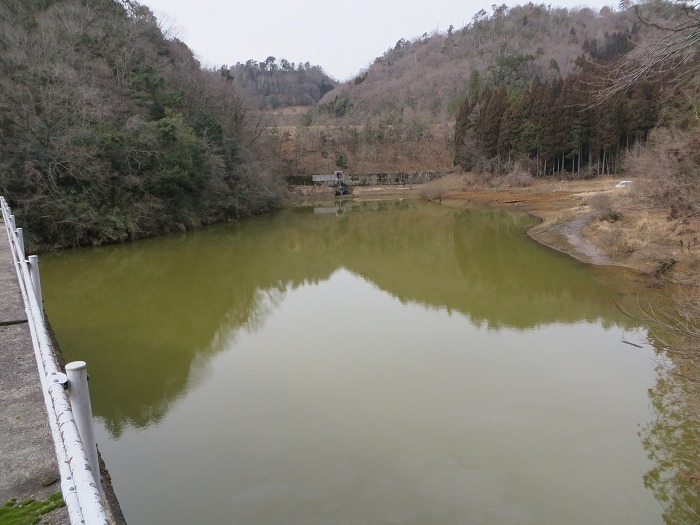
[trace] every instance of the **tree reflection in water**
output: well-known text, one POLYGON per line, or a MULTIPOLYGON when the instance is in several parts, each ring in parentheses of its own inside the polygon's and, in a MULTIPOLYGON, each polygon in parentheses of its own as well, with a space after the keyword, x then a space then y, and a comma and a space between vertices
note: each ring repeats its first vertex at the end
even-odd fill
MULTIPOLYGON (((621 447, 632 448, 629 477, 614 452, 610 460, 625 474, 620 482, 590 483, 604 500, 615 500, 617 523, 658 523, 659 509, 651 493, 664 505, 666 523, 698 523, 697 428, 694 407, 677 377, 660 366, 658 383, 650 392, 656 419, 640 429, 640 437, 653 464, 646 461, 635 435, 637 423, 650 421, 644 391, 655 383, 648 360, 638 369, 610 364, 621 375, 604 389, 599 376, 609 368, 594 357, 613 327, 627 332, 641 325, 615 306, 667 291, 651 290, 642 278, 611 268, 591 268, 535 244, 522 233, 533 219, 492 210, 458 209, 405 201, 360 203, 287 210, 253 220, 125 245, 47 254, 42 261, 42 281, 47 310, 67 358, 86 359, 94 379, 91 388, 95 416, 124 451, 145 450, 146 436, 154 436, 186 413, 190 402, 219 371, 213 364, 242 356, 228 351, 252 334, 262 332, 291 295, 330 281, 341 272, 375 288, 410 311, 443 312, 463 322, 458 332, 450 332, 450 345, 464 333, 490 352, 442 354, 453 358, 495 360, 497 372, 513 370, 489 344, 502 334, 512 339, 503 344, 523 347, 510 358, 529 359, 527 340, 538 332, 552 328, 558 335, 548 341, 554 352, 543 362, 546 378, 558 378, 563 371, 548 359, 570 351, 568 343, 586 325, 600 326, 604 339, 580 340, 579 356, 590 354, 592 368, 579 369, 586 389, 563 389, 572 397, 555 400, 568 415, 577 402, 581 413, 588 413, 589 385, 604 406, 592 410, 600 436, 582 420, 581 434, 560 434, 562 450, 555 464, 565 472, 577 437, 601 445, 601 455, 610 452, 612 445, 602 446, 628 415, 621 447), (638 503, 620 502, 616 490, 623 492, 625 482, 638 503), (620 412, 608 412, 604 407, 635 398, 633 405, 620 405, 620 412), (648 373, 640 386, 636 376, 642 369, 648 373), (641 387, 628 397, 630 384, 641 387)), ((259 378, 239 374, 239 395, 233 401, 218 395, 197 406, 191 414, 213 416, 197 439, 205 439, 208 427, 221 429, 210 444, 237 458, 241 487, 258 474, 260 462, 274 461, 253 436, 270 432, 254 413, 294 416, 296 408, 306 406, 307 376, 295 377, 288 365, 296 362, 295 349, 307 344, 306 336, 329 324, 324 313, 339 310, 347 290, 340 287, 333 296, 314 296, 321 309, 298 310, 286 336, 268 347, 284 347, 280 353, 249 357, 251 363, 271 368, 267 384, 274 399, 279 378, 299 380, 301 402, 277 413, 278 401, 248 412, 249 399, 267 400, 265 388, 252 388, 259 378), (261 425, 257 434, 238 434, 215 416, 237 408, 239 420, 261 425), (230 432, 231 444, 221 437, 230 432)), ((325 470, 336 451, 328 447, 326 456, 310 454, 305 427, 297 436, 287 428, 273 431, 295 450, 294 458, 315 458, 325 470)), ((532 391, 536 396, 529 406, 546 405, 561 391, 546 389, 519 372, 526 382, 503 407, 506 414, 532 391)), ((305 352, 307 364, 326 356, 330 372, 336 370, 333 354, 324 352, 332 338, 320 336, 317 351, 305 352)), ((358 349, 397 348, 389 336, 357 339, 358 349)), ((474 408, 498 431, 509 422, 498 409, 474 408)), ((541 418, 544 433, 528 440, 534 447, 553 438, 549 429, 556 427, 556 416, 541 418)), ((451 490, 460 480, 471 495, 472 467, 454 477, 438 477, 451 490)), ((174 450, 189 440, 180 435, 154 438, 153 454, 166 444, 174 450)), ((231 469, 212 463, 211 470, 220 470, 222 482, 213 483, 213 489, 227 486, 231 469)), ((349 309, 340 318, 340 329, 356 325, 355 314, 349 309)), ((457 391, 466 383, 461 375, 474 368, 455 368, 457 391)), ((327 392, 332 392, 322 373, 310 376, 327 392)), ((352 455, 360 464, 370 463, 360 446, 352 455)), ((357 394, 353 385, 345 402, 352 412, 357 394)), ((435 403, 449 412, 461 397, 450 396, 451 403, 435 403)), ((585 511, 565 523, 592 521, 585 511)), ((591 502, 576 488, 573 503, 591 502)), ((676 372, 688 373, 679 359, 672 359, 676 372)), ((668 348, 661 336, 655 335, 656 348, 668 348)), ((430 421, 441 413, 432 409, 423 412, 430 421)), ((170 469, 172 456, 166 451, 160 456, 170 469)), ((554 497, 555 505, 541 504, 548 513, 562 501, 554 497)), ((535 432, 538 418, 523 420, 535 432)), ((577 479, 584 477, 579 465, 571 469, 577 479)), ((264 512, 276 512, 266 496, 264 512)), ((440 330, 429 343, 439 348, 440 330)), ((531 339, 534 356, 542 348, 531 339)), ((399 402, 399 412, 412 409, 399 402)), ((492 396, 475 397, 482 404, 492 396)), ((562 522, 544 517, 537 522, 562 522)), ((302 471, 308 462, 298 460, 302 471)), ((590 480, 601 477, 597 469, 590 480)))
POLYGON ((645 449, 656 466, 644 475, 644 485, 653 491, 657 499, 664 507, 663 519, 666 524, 681 524, 700 523, 700 402, 700 364, 697 359, 700 348, 700 297, 690 298, 682 294, 673 307, 664 309, 668 314, 645 315, 651 322, 650 341, 667 357, 657 368, 658 378, 656 386, 648 392, 656 418, 639 432, 645 449))

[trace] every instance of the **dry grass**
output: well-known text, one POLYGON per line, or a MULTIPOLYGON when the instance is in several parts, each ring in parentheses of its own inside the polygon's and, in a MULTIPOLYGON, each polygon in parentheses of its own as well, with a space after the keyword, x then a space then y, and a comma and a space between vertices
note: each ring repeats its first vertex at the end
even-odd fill
POLYGON ((591 221, 583 232, 590 241, 608 252, 617 262, 651 274, 663 274, 665 278, 684 283, 695 285, 699 282, 698 273, 700 266, 700 218, 669 219, 666 210, 644 206, 639 197, 633 193, 617 196, 613 193, 611 205, 623 216, 616 221, 600 220, 591 221))

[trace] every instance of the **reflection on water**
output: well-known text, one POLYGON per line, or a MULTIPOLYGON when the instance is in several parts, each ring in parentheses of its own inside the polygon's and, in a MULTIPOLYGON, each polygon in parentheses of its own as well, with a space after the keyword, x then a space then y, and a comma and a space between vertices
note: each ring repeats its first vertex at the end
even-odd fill
MULTIPOLYGON (((460 210, 405 201, 345 205, 334 210, 296 209, 245 222, 121 246, 64 252, 41 257, 47 310, 67 359, 85 359, 90 367, 93 408, 105 431, 101 445, 132 523, 532 523, 659 523, 654 499, 642 486, 641 474, 649 468, 635 430, 649 419, 645 393, 654 377, 648 353, 620 343, 623 335, 635 326, 612 302, 621 297, 618 272, 591 269, 533 243, 522 234, 531 218, 493 211, 460 210)), ((630 280, 624 293, 637 294, 630 280)))
MULTIPOLYGON (((700 343, 700 298, 695 289, 691 295, 681 289, 670 297, 671 301, 655 306, 650 337, 658 348, 666 349, 665 357, 667 361, 659 365, 656 385, 648 392, 652 402, 654 419, 641 429, 640 434, 645 449, 655 466, 644 475, 645 486, 651 489, 664 508, 663 520, 668 524, 681 524, 700 523, 700 419, 697 414, 700 403, 700 369, 698 365, 698 351, 700 343)), ((642 309, 644 314, 649 315, 650 309, 642 309)))
MULTIPOLYGON (((652 490, 657 498, 664 506, 663 523, 672 524, 683 524, 700 523, 700 464, 697 459, 700 448, 700 427, 697 414, 697 383, 693 386, 695 390, 691 395, 684 377, 672 374, 665 366, 660 366, 658 383, 650 392, 656 418, 639 432, 645 448, 655 465, 644 476, 645 486, 652 490)), ((690 380, 697 382, 697 369, 690 380)))

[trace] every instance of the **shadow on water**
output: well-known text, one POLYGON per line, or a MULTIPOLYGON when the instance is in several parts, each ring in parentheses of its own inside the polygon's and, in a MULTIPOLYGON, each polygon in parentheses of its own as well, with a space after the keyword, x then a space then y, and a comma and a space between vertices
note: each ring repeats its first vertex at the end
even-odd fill
POLYGON ((161 420, 175 400, 193 386, 192 371, 222 348, 221 340, 243 329, 254 331, 264 324, 267 315, 290 289, 327 280, 337 270, 343 267, 402 301, 466 316, 473 324, 496 329, 507 327, 524 330, 545 324, 600 320, 604 326, 632 327, 635 323, 618 312, 613 299, 620 289, 619 275, 591 269, 531 242, 523 232, 533 221, 527 216, 485 210, 459 210, 409 201, 357 204, 320 213, 310 209, 294 209, 239 223, 206 228, 195 232, 121 245, 42 255, 42 276, 47 310, 67 359, 86 359, 94 376, 100 377, 92 386, 94 414, 103 420, 112 436, 118 437, 129 424, 141 428, 161 420))

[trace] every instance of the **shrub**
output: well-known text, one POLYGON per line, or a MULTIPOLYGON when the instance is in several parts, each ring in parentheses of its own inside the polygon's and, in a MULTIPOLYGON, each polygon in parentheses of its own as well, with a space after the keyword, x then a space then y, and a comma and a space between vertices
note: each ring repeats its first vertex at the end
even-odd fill
POLYGON ((528 187, 532 185, 534 178, 527 170, 523 169, 517 162, 512 171, 506 175, 503 179, 504 185, 511 187, 528 187))
POLYGON ((656 204, 667 208, 671 217, 700 215, 700 154, 700 137, 695 129, 689 130, 681 130, 657 129, 652 135, 649 146, 627 159, 626 168, 633 178, 643 177, 649 180, 649 191, 656 204))
POLYGON ((599 221, 607 221, 612 223, 616 222, 622 218, 622 214, 616 210, 609 195, 602 193, 598 193, 589 199, 588 205, 596 212, 596 216, 599 221))

